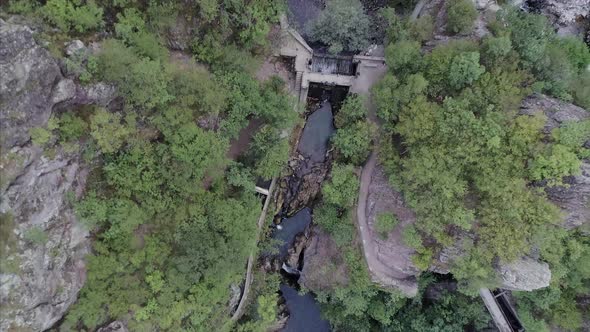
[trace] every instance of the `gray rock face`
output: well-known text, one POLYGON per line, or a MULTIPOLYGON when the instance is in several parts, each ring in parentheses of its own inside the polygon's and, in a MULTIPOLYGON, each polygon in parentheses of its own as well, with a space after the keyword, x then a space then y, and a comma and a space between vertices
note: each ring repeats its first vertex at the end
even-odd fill
POLYGON ((51 147, 51 153, 31 144, 29 132, 31 128, 46 126, 56 103, 66 104, 75 98, 78 88, 72 80, 63 79, 56 60, 35 42, 31 29, 25 26, 0 21, 0 130, 2 135, 0 155, 0 216, 3 235, 0 242, 1 265, 0 282, 0 330, 23 330, 40 331, 48 329, 62 317, 70 305, 76 301, 77 295, 85 280, 85 268, 84 257, 89 251, 88 232, 76 220, 67 197, 82 196, 88 171, 80 164, 79 156, 64 154, 59 147, 51 147))
POLYGON ((416 277, 422 272, 414 264, 412 260, 415 250, 404 244, 402 237, 403 229, 416 223, 416 217, 414 212, 406 206, 405 200, 400 192, 392 188, 382 167, 377 165, 372 174, 366 209, 366 216, 371 238, 372 245, 375 249, 376 259, 387 269, 382 272, 388 277, 386 286, 396 288, 407 296, 415 296, 418 286, 416 277), (398 225, 393 228, 384 239, 377 231, 375 224, 378 216, 383 213, 392 213, 398 221, 398 225))
MULTIPOLYGON (((548 198, 555 204, 561 208, 564 216, 564 227, 569 229, 578 227, 585 223, 590 223, 590 161, 584 160, 581 167, 580 174, 576 176, 566 177, 563 181, 567 186, 545 187, 548 198)), ((525 114, 532 115, 541 113, 545 115, 547 119, 543 130, 546 135, 550 135, 552 130, 559 127, 568 122, 577 122, 590 119, 590 112, 572 104, 564 102, 542 95, 534 95, 525 99, 521 107, 520 114, 525 114)), ((588 138, 585 145, 590 147, 590 138, 588 138)))
POLYGON ((29 129, 45 124, 49 118, 51 107, 50 99, 53 87, 61 78, 59 66, 46 50, 37 45, 33 38, 33 31, 25 26, 11 24, 0 20, 0 98, 1 102, 0 125, 0 147, 4 150, 16 145, 22 146, 30 140, 29 129))
POLYGON ((562 24, 566 24, 574 22, 575 20, 583 17, 588 18, 590 15, 590 0, 542 0, 543 11, 556 18, 558 23, 562 24))
POLYGON ((113 321, 108 325, 104 327, 98 329, 97 332, 128 332, 128 329, 124 323, 120 321, 113 321))
POLYGON ((528 258, 523 258, 510 264, 502 265, 498 268, 498 273, 501 279, 501 287, 509 290, 530 291, 549 286, 551 278, 551 272, 547 263, 541 262, 528 258))
POLYGON ((590 223, 590 162, 586 159, 582 164, 580 174, 572 177, 567 177, 564 182, 569 186, 562 186, 550 187, 545 189, 548 196, 551 201, 562 209, 564 216, 564 228, 571 229, 590 223))

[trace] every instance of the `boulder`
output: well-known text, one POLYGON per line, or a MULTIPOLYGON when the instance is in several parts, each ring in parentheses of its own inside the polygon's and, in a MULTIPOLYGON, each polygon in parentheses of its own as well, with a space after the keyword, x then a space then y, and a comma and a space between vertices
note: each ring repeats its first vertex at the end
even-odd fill
POLYGON ((299 283, 305 287, 315 292, 324 291, 339 287, 346 286, 349 282, 347 267, 342 252, 328 233, 318 227, 313 227, 311 233, 309 243, 304 253, 303 267, 300 276, 299 283))
POLYGON ((515 262, 499 266, 497 270, 501 280, 501 288, 519 291, 530 291, 549 286, 551 279, 551 272, 547 263, 542 262, 526 257, 515 262))
POLYGON ((79 40, 74 40, 67 44, 65 51, 66 55, 70 57, 75 55, 77 54, 84 53, 88 52, 83 42, 79 40))
POLYGON ((114 321, 104 327, 99 328, 96 332, 128 332, 128 329, 125 323, 120 321, 114 321))
POLYGON ((69 79, 61 79, 55 87, 53 93, 51 101, 53 105, 62 102, 72 99, 76 94, 76 85, 73 80, 69 79))

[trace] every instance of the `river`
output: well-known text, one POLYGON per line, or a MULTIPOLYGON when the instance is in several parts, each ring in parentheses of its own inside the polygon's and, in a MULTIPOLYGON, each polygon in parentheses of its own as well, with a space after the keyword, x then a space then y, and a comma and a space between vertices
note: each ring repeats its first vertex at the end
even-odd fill
MULTIPOLYGON (((329 149, 330 139, 335 130, 333 122, 333 112, 340 104, 348 91, 338 87, 325 87, 317 85, 310 89, 307 108, 313 111, 309 115, 299 140, 297 151, 302 157, 294 171, 286 180, 288 193, 282 206, 289 206, 290 201, 297 197, 304 181, 303 178, 321 167, 329 169, 331 162, 327 157, 329 149)), ((302 268, 303 254, 300 255, 298 266, 283 265, 291 275, 283 278, 283 282, 280 287, 280 292, 285 301, 289 316, 283 331, 288 332, 303 331, 308 332, 327 332, 331 331, 329 322, 322 319, 319 305, 311 292, 301 296, 298 292, 299 286, 297 282, 299 275, 297 270, 302 268)), ((279 254, 283 262, 289 254, 289 250, 298 234, 304 233, 312 224, 313 208, 313 200, 289 217, 285 217, 291 212, 286 207, 281 212, 285 215, 274 231, 272 237, 282 242, 279 248, 279 254)), ((284 276, 288 275, 283 270, 284 276)))

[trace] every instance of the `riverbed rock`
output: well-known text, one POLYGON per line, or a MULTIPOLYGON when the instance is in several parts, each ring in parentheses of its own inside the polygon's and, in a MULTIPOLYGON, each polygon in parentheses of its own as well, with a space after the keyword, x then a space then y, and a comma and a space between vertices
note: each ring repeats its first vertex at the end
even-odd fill
POLYGON ((519 291, 530 291, 549 286, 551 279, 551 272, 547 263, 542 262, 526 257, 511 263, 498 266, 498 273, 501 279, 501 288, 519 291))
POLYGON ((0 331, 17 330, 45 331, 62 318, 68 307, 76 301, 78 292, 84 283, 86 275, 84 256, 89 252, 90 244, 87 231, 77 220, 71 207, 70 199, 82 196, 88 172, 87 168, 81 164, 79 155, 65 153, 50 140, 44 149, 30 143, 30 128, 45 127, 56 103, 65 104, 74 99, 77 89, 73 81, 63 78, 56 60, 34 40, 32 30, 26 26, 0 20, 0 116, 0 207, 0 218, 3 235, 0 239, 1 268, 0 275, 0 331))
POLYGON ((304 253, 303 267, 300 276, 299 283, 305 287, 315 292, 331 290, 336 287, 342 287, 347 285, 349 281, 347 266, 342 255, 342 251, 336 244, 329 234, 319 227, 313 227, 311 231, 310 239, 304 253))

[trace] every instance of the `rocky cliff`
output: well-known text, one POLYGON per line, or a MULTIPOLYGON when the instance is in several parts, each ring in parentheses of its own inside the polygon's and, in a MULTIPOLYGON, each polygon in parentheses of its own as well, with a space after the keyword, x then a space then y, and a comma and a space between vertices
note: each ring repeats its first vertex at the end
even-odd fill
POLYGON ((2 263, 0 277, 0 304, 2 308, 0 319, 0 330, 18 329, 38 331, 47 329, 61 319, 69 306, 75 302, 77 295, 85 280, 85 268, 84 257, 89 251, 88 231, 76 219, 71 206, 71 199, 82 195, 88 171, 81 161, 80 154, 66 153, 51 141, 43 148, 33 145, 29 131, 33 128, 44 127, 57 108, 67 108, 76 103, 107 103, 114 95, 114 90, 106 85, 78 86, 73 79, 64 77, 58 61, 34 40, 34 31, 27 26, 14 23, 14 18, 7 21, 0 20, 0 228, 0 250, 2 263))
MULTIPOLYGON (((584 224, 590 224, 590 160, 583 160, 579 175, 567 177, 563 181, 565 186, 546 187, 545 190, 550 200, 556 205, 561 208, 564 216, 564 227, 570 229, 582 226, 584 224)), ((570 103, 565 102, 543 95, 536 94, 529 97, 524 100, 521 107, 520 114, 532 115, 542 113, 547 119, 543 130, 547 138, 554 129, 559 127, 569 122, 578 122, 590 119, 590 112, 583 109, 570 103)), ((590 149, 590 138, 589 136, 584 145, 590 149)))

